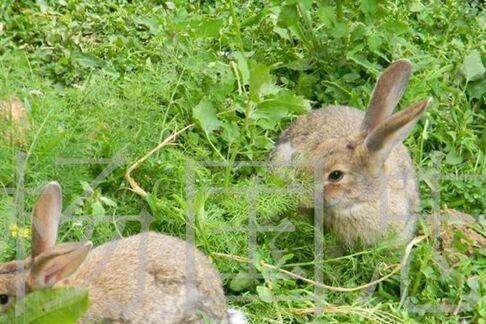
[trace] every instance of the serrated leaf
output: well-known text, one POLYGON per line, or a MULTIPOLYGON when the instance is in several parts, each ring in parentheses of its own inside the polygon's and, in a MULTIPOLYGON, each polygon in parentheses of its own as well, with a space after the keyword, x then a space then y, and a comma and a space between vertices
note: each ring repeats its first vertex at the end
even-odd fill
POLYGON ((70 288, 58 288, 35 291, 29 294, 10 308, 6 315, 9 323, 32 323, 41 324, 60 323, 67 324, 74 323, 87 311, 89 303, 87 289, 83 288, 70 288))
POLYGON ((260 103, 259 107, 263 108, 267 108, 271 106, 276 106, 286 110, 294 112, 300 114, 310 110, 311 106, 309 101, 300 96, 290 93, 285 94, 274 98, 267 99, 260 103))
POLYGON ((106 205, 111 207, 116 208, 117 206, 116 202, 106 197, 102 196, 101 195, 100 199, 102 203, 106 205))
POLYGON ((318 10, 318 16, 321 23, 326 27, 330 28, 335 24, 336 20, 336 12, 334 7, 332 6, 320 6, 318 10))
POLYGON ((480 54, 478 50, 473 50, 469 55, 465 57, 461 68, 461 72, 465 77, 467 81, 474 81, 479 80, 484 76, 485 69, 482 63, 480 54))
POLYGON ((274 129, 277 123, 283 118, 287 116, 290 111, 300 114, 310 109, 310 102, 299 96, 297 96, 291 93, 288 93, 277 97, 266 99, 259 104, 254 114, 257 119, 261 119, 258 123, 262 128, 269 129, 274 129))
POLYGON ((252 64, 250 68, 250 75, 249 86, 250 90, 249 95, 251 100, 255 102, 259 102, 261 97, 266 94, 269 90, 271 85, 270 68, 263 64, 260 63, 256 64, 252 64))
POLYGON ((221 126, 221 122, 217 117, 216 113, 216 109, 211 101, 203 99, 197 106, 193 108, 193 116, 205 132, 210 133, 215 130, 217 130, 221 126))
POLYGON ((222 138, 229 143, 232 143, 237 142, 240 138, 241 134, 239 128, 235 123, 229 122, 225 122, 222 127, 223 127, 222 138))

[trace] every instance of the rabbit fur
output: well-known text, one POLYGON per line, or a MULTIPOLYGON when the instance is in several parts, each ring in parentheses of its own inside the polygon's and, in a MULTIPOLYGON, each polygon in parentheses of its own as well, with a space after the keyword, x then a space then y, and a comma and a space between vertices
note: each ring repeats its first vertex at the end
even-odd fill
POLYGON ((278 169, 292 166, 312 176, 322 191, 322 206, 324 210, 323 225, 336 233, 337 237, 348 246, 353 246, 358 244, 371 245, 391 236, 396 244, 401 244, 411 239, 415 230, 419 205, 419 196, 417 178, 408 150, 402 143, 431 101, 431 97, 419 102, 397 113, 392 114, 405 88, 412 70, 412 64, 407 60, 400 60, 391 64, 379 77, 366 112, 353 107, 336 105, 311 111, 299 118, 286 130, 282 133, 270 158, 272 166, 278 169))

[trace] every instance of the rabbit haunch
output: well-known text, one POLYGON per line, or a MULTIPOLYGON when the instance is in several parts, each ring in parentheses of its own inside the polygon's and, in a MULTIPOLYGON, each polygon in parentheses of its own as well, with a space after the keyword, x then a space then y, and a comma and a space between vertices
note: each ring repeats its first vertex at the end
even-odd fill
POLYGON ((55 244, 61 209, 61 192, 58 184, 54 182, 45 185, 33 211, 32 256, 25 260, 15 261, 0 265, 0 295, 6 295, 9 302, 1 305, 5 311, 16 300, 23 297, 16 295, 18 282, 24 283, 26 293, 35 290, 59 286, 87 287, 90 301, 89 309, 80 321, 84 323, 112 322, 147 323, 202 323, 206 320, 216 323, 246 323, 245 318, 240 312, 226 309, 226 302, 219 274, 209 258, 185 241, 169 236, 153 232, 148 232, 110 242, 91 250, 92 242, 82 242, 55 244))
POLYGON ((412 161, 405 146, 401 143, 406 137, 430 103, 430 99, 423 100, 397 113, 392 113, 404 90, 411 72, 411 63, 406 60, 400 60, 390 65, 379 77, 366 112, 347 106, 332 106, 312 111, 296 120, 294 124, 281 135, 271 158, 273 166, 277 168, 294 166, 313 176, 322 184, 324 214, 324 224, 336 233, 339 238, 347 245, 353 245, 357 243, 372 244, 396 233, 399 244, 411 239, 415 229, 419 204, 418 185, 412 161))

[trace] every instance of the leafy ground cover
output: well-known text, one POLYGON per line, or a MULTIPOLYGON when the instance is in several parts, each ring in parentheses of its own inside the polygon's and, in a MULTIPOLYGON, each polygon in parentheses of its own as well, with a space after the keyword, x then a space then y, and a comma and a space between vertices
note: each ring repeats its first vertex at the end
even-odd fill
MULTIPOLYGON (((3 1, 0 5, 0 99, 12 104, 18 98, 27 111, 29 126, 20 127, 10 117, 1 120, 0 157, 0 182, 3 188, 29 188, 23 195, 21 190, 7 191, 0 198, 0 229, 4 235, 1 258, 5 261, 28 251, 28 221, 23 221, 35 198, 35 189, 48 180, 58 180, 63 185, 65 205, 72 217, 66 217, 61 230, 61 241, 91 238, 97 245, 118 236, 136 233, 143 228, 139 221, 125 221, 125 215, 140 215, 144 209, 152 216, 150 229, 185 237, 187 210, 194 212, 196 245, 212 257, 225 278, 225 286, 231 305, 242 309, 254 323, 366 321, 387 322, 435 322, 482 321, 486 315, 484 250, 480 245, 484 236, 486 144, 485 118, 484 37, 486 17, 480 1, 291 1, 157 1, 147 2, 113 1, 29 1, 3 1), (413 251, 406 275, 395 275, 370 290, 351 292, 316 291, 315 286, 257 262, 254 266, 220 255, 249 256, 311 279, 322 273, 326 285, 355 287, 385 274, 400 261, 402 252, 380 246, 363 250, 347 251, 341 256, 331 232, 323 235, 326 248, 323 260, 314 259, 315 232, 312 218, 298 210, 300 194, 286 190, 289 179, 279 179, 257 162, 266 160, 279 133, 296 117, 310 109, 334 103, 365 107, 378 73, 394 59, 407 58, 414 62, 414 73, 400 106, 430 95, 435 101, 407 141, 420 175, 424 221, 440 210, 457 209, 473 216, 473 223, 445 227, 447 233, 421 242, 413 251), (195 126, 180 135, 175 146, 169 146, 149 157, 132 175, 149 194, 144 198, 132 192, 123 176, 128 167, 171 134, 194 122, 195 126), (245 228, 254 223, 275 229, 250 235, 244 231, 227 232, 221 229, 245 228), (194 197, 188 196, 188 184, 194 184, 194 197), (324 307, 315 318, 314 307, 324 307), (236 165, 234 161, 256 162, 236 165)), ((429 233, 430 229, 421 223, 421 231, 429 233)))

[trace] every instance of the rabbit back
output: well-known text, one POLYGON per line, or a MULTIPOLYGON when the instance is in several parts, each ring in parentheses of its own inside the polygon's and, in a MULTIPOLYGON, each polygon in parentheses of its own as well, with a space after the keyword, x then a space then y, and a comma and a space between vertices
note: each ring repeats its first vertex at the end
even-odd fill
POLYGON ((206 319, 213 323, 228 323, 228 318, 225 298, 219 274, 209 258, 185 241, 158 233, 148 232, 101 245, 93 250, 75 274, 61 283, 62 285, 87 286, 90 298, 90 307, 82 321, 87 323, 105 321, 143 323, 199 323, 206 319))
POLYGON ((272 165, 285 167, 293 162, 293 158, 311 151, 324 141, 332 138, 347 137, 360 127, 364 116, 364 112, 353 107, 336 105, 324 108, 313 110, 297 119, 290 127, 283 132, 276 143, 276 147, 271 156, 272 165))

